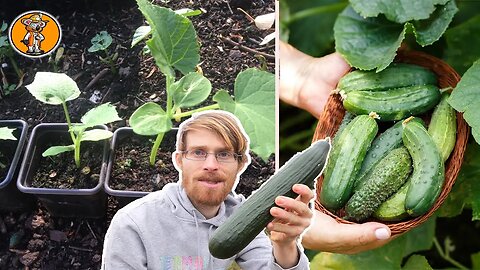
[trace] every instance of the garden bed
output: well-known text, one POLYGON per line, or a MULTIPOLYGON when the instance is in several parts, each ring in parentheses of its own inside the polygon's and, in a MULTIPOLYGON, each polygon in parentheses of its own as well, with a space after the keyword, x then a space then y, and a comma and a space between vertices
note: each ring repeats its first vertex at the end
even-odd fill
MULTIPOLYGON (((165 98, 165 79, 158 69, 152 56, 142 54, 143 42, 130 49, 133 33, 145 20, 134 1, 69 1, 41 3, 33 7, 29 1, 16 1, 0 11, 0 17, 9 23, 23 11, 36 9, 48 12, 57 17, 61 25, 63 34, 61 46, 66 50, 57 64, 48 61, 48 57, 32 60, 15 55, 19 68, 24 72, 23 85, 31 83, 36 71, 64 72, 75 80, 81 92, 80 97, 68 103, 72 122, 79 122, 82 115, 92 108, 108 101, 116 107, 122 120, 110 126, 113 130, 128 125, 126 119, 143 103, 153 101, 163 105, 165 98), (113 43, 108 49, 119 54, 117 65, 118 74, 113 74, 108 67, 99 60, 98 54, 88 52, 93 37, 103 29, 113 37, 113 43)), ((99 269, 103 244, 103 238, 111 218, 119 208, 117 202, 109 196, 107 217, 100 219, 62 218, 53 217, 39 204, 31 211, 20 213, 0 213, 0 269, 60 269, 99 269)), ((206 13, 191 18, 198 35, 200 44, 201 68, 205 76, 212 82, 213 94, 220 89, 225 89, 232 93, 235 78, 238 72, 249 67, 260 67, 265 62, 268 71, 274 72, 274 42, 260 46, 261 39, 274 30, 260 30, 236 7, 241 7, 253 17, 274 11, 274 3, 260 0, 250 1, 209 1, 194 2, 181 0, 165 4, 160 1, 156 4, 177 8, 204 9, 206 13)), ((24 87, 20 87, 5 98, 0 100, 0 119, 25 119, 31 129, 39 123, 52 122, 65 122, 62 107, 46 105, 37 101, 24 87)), ((255 157, 247 171, 242 176, 236 191, 247 196, 274 173, 274 158, 270 157, 267 163, 255 157)), ((18 79, 10 66, 3 69, 10 84, 18 84, 18 79)), ((175 179, 177 172, 170 168, 168 178, 175 179)))

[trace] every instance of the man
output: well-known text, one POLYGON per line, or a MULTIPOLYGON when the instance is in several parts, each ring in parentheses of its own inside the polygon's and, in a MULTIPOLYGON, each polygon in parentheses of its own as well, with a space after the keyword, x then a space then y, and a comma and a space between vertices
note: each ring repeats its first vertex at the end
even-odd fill
POLYGON ((211 111, 195 115, 180 125, 177 137, 177 150, 173 155, 174 165, 180 173, 180 182, 166 185, 161 191, 155 192, 126 206, 116 213, 106 234, 101 269, 227 269, 235 260, 243 270, 258 269, 308 269, 308 260, 296 243, 297 238, 309 226, 312 215, 308 203, 313 197, 313 192, 305 185, 294 185, 293 190, 300 196, 296 199, 280 196, 275 200, 278 207, 273 207, 270 212, 276 219, 267 226, 271 234, 269 239, 264 232, 260 233, 247 247, 234 257, 223 260, 212 257, 208 249, 208 240, 218 226, 224 222, 244 201, 244 197, 233 193, 240 175, 250 163, 249 142, 238 119, 229 113, 218 111, 211 111))

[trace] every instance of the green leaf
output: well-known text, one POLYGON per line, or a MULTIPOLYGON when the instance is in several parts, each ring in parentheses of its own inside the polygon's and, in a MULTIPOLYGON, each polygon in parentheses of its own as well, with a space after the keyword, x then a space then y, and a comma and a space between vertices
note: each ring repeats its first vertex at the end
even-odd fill
POLYGON ((480 104, 480 89, 478 86, 480 83, 480 60, 477 60, 470 69, 469 68, 463 76, 448 100, 449 104, 456 110, 460 112, 464 112, 463 116, 465 120, 472 129, 472 133, 476 141, 480 144, 480 112, 478 109, 478 104, 480 104))
POLYGON ((430 249, 432 245, 433 237, 435 230, 435 218, 431 218, 425 223, 400 236, 384 246, 376 249, 367 251, 353 255, 347 255, 322 252, 315 256, 310 265, 310 269, 321 269, 340 270, 349 269, 353 270, 374 269, 401 269, 402 259, 412 253, 418 251, 430 249))
POLYGON ((363 17, 376 17, 380 14, 384 14, 388 20, 399 23, 404 23, 408 21, 425 19, 429 18, 431 13, 435 10, 435 5, 441 4, 441 5, 445 4, 448 0, 420 0, 422 1, 414 0, 350 0, 352 7, 363 17))
POLYGON ((14 137, 13 132, 15 129, 16 128, 11 129, 7 127, 1 127, 0 130, 0 140, 18 140, 14 137))
POLYGON ((2 23, 0 27, 0 32, 2 32, 6 30, 7 28, 7 23, 6 23, 2 21, 2 23))
POLYGON ((88 130, 84 132, 81 138, 81 141, 98 141, 107 139, 113 136, 113 133, 107 130, 101 129, 91 129, 93 130, 88 130))
POLYGON ((349 6, 338 16, 334 26, 334 33, 336 44, 336 49, 346 60, 349 64, 362 70, 370 70, 376 68, 378 72, 387 67, 393 60, 399 47, 405 35, 405 26, 400 24, 393 23, 382 17, 374 18, 363 18, 359 15, 349 6))
POLYGON ((133 129, 134 132, 140 135, 156 135, 171 130, 172 124, 170 117, 166 113, 158 104, 152 102, 148 102, 143 105, 136 110, 131 116, 129 120, 130 125, 133 129))
POLYGON ((131 47, 133 47, 141 41, 148 37, 151 33, 151 27, 149 26, 141 26, 137 28, 133 36, 131 44, 131 47))
POLYGON ((67 146, 53 146, 49 148, 45 151, 42 154, 43 157, 52 156, 54 156, 64 152, 73 151, 74 151, 75 147, 74 145, 69 145, 67 146))
POLYGON ((275 140, 271 140, 275 137, 275 80, 273 74, 253 68, 249 68, 239 73, 235 81, 234 92, 235 101, 225 90, 218 91, 213 98, 219 105, 222 110, 228 111, 234 114, 238 117, 250 138, 250 142, 251 150, 264 160, 266 161, 271 154, 275 152, 275 140))
POLYGON ((454 0, 450 0, 449 2, 444 5, 438 6, 434 12, 428 19, 417 21, 411 22, 414 26, 414 31, 417 41, 420 45, 425 46, 430 45, 437 41, 443 34, 452 20, 454 16, 458 11, 457 7, 454 0))
POLYGON ((462 74, 478 59, 480 58, 480 36, 476 34, 480 32, 480 14, 463 23, 455 27, 448 29, 445 33, 446 42, 447 44, 445 54, 446 61, 458 72, 462 74))
POLYGON ((106 103, 94 108, 93 108, 83 115, 81 122, 87 127, 92 127, 97 125, 106 124, 117 121, 122 120, 119 116, 114 106, 109 103, 106 103))
POLYGON ((173 67, 184 74, 194 71, 195 67, 199 61, 199 46, 197 42, 196 32, 190 20, 184 16, 176 14, 173 10, 150 4, 147 0, 136 0, 139 8, 149 23, 152 29, 152 38, 147 43, 155 60, 157 65, 163 73, 174 77, 173 67))
POLYGON ((195 10, 187 8, 181 8, 183 9, 175 10, 175 13, 186 17, 190 17, 200 15, 203 13, 201 10, 195 10))
POLYGON ((174 104, 174 112, 176 108, 182 108, 191 107, 196 105, 203 101, 210 95, 211 89, 211 84, 209 80, 202 75, 196 72, 192 72, 183 77, 178 81, 171 85, 171 94, 173 98, 174 104))
POLYGON ((427 260, 424 256, 418 255, 412 255, 405 264, 405 266, 401 269, 406 270, 429 270, 433 269, 429 264, 427 260))
MULTIPOLYGON (((338 14, 346 7, 348 3, 344 1, 289 1, 292 10, 297 10, 292 12, 285 24, 288 23, 289 37, 288 41, 296 48, 305 53, 314 56, 322 56, 332 51, 334 46, 334 34, 333 27, 338 14)), ((280 25, 282 27, 282 20, 280 25)))
POLYGON ((8 37, 6 36, 0 36, 0 48, 9 46, 8 37))
POLYGON ((472 269, 477 270, 479 270, 480 268, 480 252, 475 253, 471 254, 472 268, 472 269))
POLYGON ((26 86, 26 87, 34 97, 38 100, 47 104, 58 105, 70 100, 77 98, 81 93, 77 86, 76 82, 67 75, 63 73, 41 72, 37 72, 32 83, 26 86))
POLYGON ((92 46, 87 50, 90 52, 94 52, 102 50, 106 50, 111 44, 112 42, 112 38, 108 32, 106 31, 101 31, 101 32, 94 36, 91 40, 92 46))

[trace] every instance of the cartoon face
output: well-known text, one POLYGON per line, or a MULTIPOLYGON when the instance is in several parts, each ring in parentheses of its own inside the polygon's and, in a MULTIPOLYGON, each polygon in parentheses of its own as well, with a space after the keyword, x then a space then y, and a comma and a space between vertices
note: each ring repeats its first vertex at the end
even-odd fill
POLYGON ((21 20, 22 24, 26 25, 26 27, 27 31, 31 31, 38 32, 42 31, 48 21, 43 21, 41 17, 41 14, 37 15, 32 15, 30 18, 24 19, 21 20))

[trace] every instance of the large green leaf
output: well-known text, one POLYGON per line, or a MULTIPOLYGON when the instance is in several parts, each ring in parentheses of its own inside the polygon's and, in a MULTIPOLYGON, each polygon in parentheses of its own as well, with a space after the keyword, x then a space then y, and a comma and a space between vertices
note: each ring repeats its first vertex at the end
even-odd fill
POLYGON ((448 0, 376 0, 350 0, 351 4, 356 11, 364 17, 376 17, 380 14, 384 14, 386 18, 393 22, 402 23, 409 21, 427 19, 435 9, 435 5, 441 4, 441 5, 445 4, 448 0))
POLYGON ((54 105, 58 105, 70 100, 77 98, 81 93, 77 86, 76 82, 67 75, 63 73, 41 72, 37 72, 32 83, 26 86, 26 87, 35 98, 40 101, 49 104, 54 105))
POLYGON ((136 0, 139 8, 149 23, 152 29, 152 38, 147 43, 158 66, 163 73, 174 77, 173 67, 184 74, 192 72, 199 61, 199 46, 196 39, 196 33, 192 23, 188 18, 177 14, 172 10, 151 4, 146 0, 136 0))
POLYGON ((240 120, 250 138, 250 142, 251 150, 264 160, 267 160, 270 155, 275 152, 275 140, 271 139, 275 137, 275 80, 273 74, 253 68, 249 68, 239 73, 236 79, 234 89, 234 94, 235 100, 224 90, 217 92, 213 98, 219 105, 221 109, 228 111, 236 115, 240 120))
POLYGON ((156 135, 171 130, 172 126, 171 120, 161 106, 157 104, 152 102, 148 102, 143 105, 136 110, 131 116, 129 120, 129 123, 132 128, 134 132, 140 135, 156 135))
POLYGON ((462 74, 478 59, 480 58, 480 36, 476 34, 480 32, 480 14, 463 23, 455 27, 448 29, 445 34, 447 44, 445 53, 445 57, 448 63, 458 72, 462 74))
POLYGON ((477 107, 480 103, 480 88, 478 87, 480 83, 480 60, 478 60, 466 72, 463 76, 448 100, 449 104, 456 110, 460 112, 464 112, 463 116, 465 120, 472 129, 472 133, 476 141, 480 144, 480 112, 477 107))
POLYGON ((16 128, 11 129, 7 127, 1 127, 0 130, 0 140, 18 140, 14 137, 13 132, 15 129, 16 128))
POLYGON ((114 105, 113 107, 110 103, 106 103, 94 108, 93 108, 83 115, 81 122, 87 127, 92 127, 97 125, 106 124, 113 122, 123 120, 119 117, 114 105))
POLYGON ((394 23, 387 20, 383 17, 373 18, 364 18, 359 15, 349 6, 338 16, 334 26, 334 33, 337 51, 342 54, 349 64, 362 70, 366 70, 377 69, 377 72, 382 70, 388 66, 393 60, 399 47, 405 35, 405 25, 394 23))
POLYGON ((457 7, 454 0, 450 0, 449 2, 444 5, 438 6, 428 19, 417 21, 413 21, 415 35, 417 41, 420 45, 425 46, 430 45, 438 40, 443 34, 452 20, 454 16, 458 11, 457 7))
POLYGON ((174 104, 174 110, 177 108, 183 108, 195 106, 203 101, 210 95, 211 89, 211 84, 209 80, 199 73, 194 72, 188 74, 175 83, 171 87, 171 94, 173 98, 174 104))
POLYGON ((427 222, 401 236, 382 247, 372 250, 353 255, 336 254, 323 252, 314 257, 310 264, 310 269, 315 270, 325 269, 338 270, 350 269, 352 270, 375 269, 401 269, 402 259, 412 253, 423 250, 427 250, 431 248, 435 229, 435 218, 430 218, 427 222))
POLYGON ((280 27, 283 23, 289 32, 288 42, 301 51, 312 56, 322 56, 332 51, 334 47, 334 37, 333 26, 338 15, 346 6, 348 3, 345 1, 334 0, 330 1, 321 0, 323 1, 290 1, 292 10, 296 10, 290 16, 286 16, 283 22, 280 16, 280 27))

